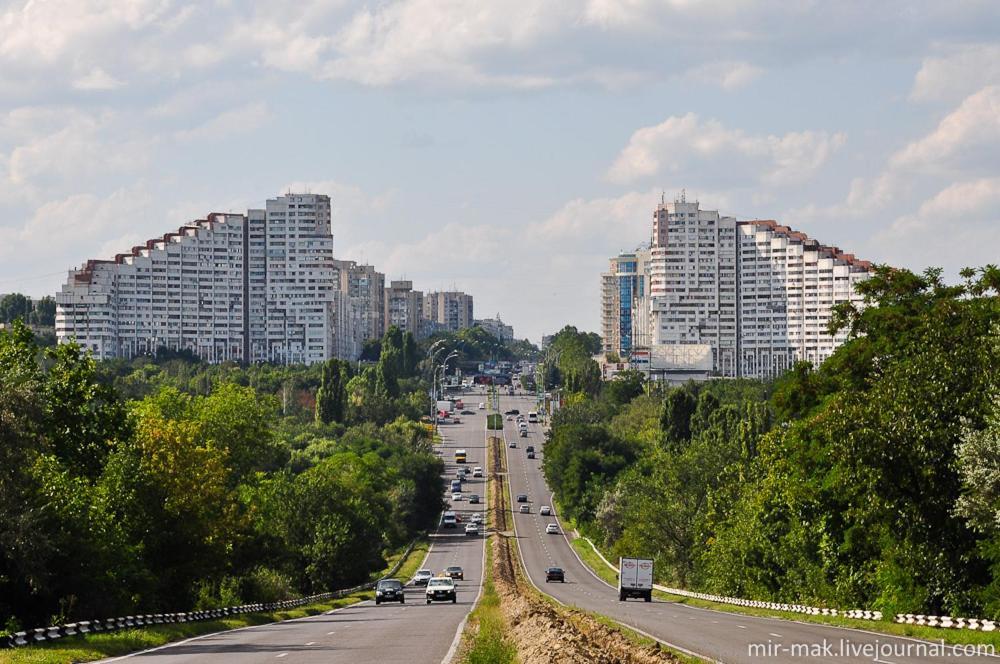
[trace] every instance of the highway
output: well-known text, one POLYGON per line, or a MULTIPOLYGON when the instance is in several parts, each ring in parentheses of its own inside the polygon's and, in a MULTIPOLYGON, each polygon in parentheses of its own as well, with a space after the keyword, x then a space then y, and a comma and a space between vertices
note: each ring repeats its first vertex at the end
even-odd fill
MULTIPOLYGON (((459 630, 477 599, 483 575, 484 536, 465 536, 463 528, 473 510, 483 511, 485 501, 471 506, 466 499, 472 493, 485 494, 485 479, 469 477, 464 486, 465 501, 453 504, 463 521, 457 529, 440 529, 431 536, 431 549, 423 566, 437 573, 452 565, 464 567, 465 581, 458 581, 458 603, 424 603, 424 587, 406 586, 406 604, 388 603, 376 606, 374 601, 366 601, 321 615, 202 636, 115 659, 142 659, 164 664, 178 664, 190 662, 315 662, 353 664, 360 662, 378 662, 408 664, 439 664, 449 657, 458 641, 459 630)), ((447 482, 455 477, 454 449, 461 448, 468 450, 468 467, 485 466, 485 412, 476 409, 477 403, 486 398, 479 395, 464 395, 473 402, 464 404, 476 413, 462 418, 461 424, 441 425, 442 443, 439 449, 445 462, 447 482)))
MULTIPOLYGON (((554 505, 540 468, 544 454, 544 435, 540 424, 529 424, 529 437, 518 437, 515 423, 504 419, 506 441, 516 441, 517 448, 505 448, 507 453, 510 497, 519 548, 524 566, 533 584, 563 603, 605 615, 682 650, 709 660, 736 664, 768 662, 809 663, 816 662, 906 664, 961 661, 999 662, 997 657, 968 657, 921 655, 919 648, 926 648, 926 642, 857 630, 779 619, 762 618, 698 608, 656 599, 649 603, 638 600, 619 601, 616 588, 611 587, 586 568, 573 551, 560 526, 560 534, 545 534, 545 526, 558 519, 539 515, 540 505, 554 505), (563 567, 567 583, 546 583, 544 569, 550 566, 563 567), (531 513, 520 514, 514 495, 528 494, 531 513), (525 447, 530 444, 535 446, 536 459, 526 459, 525 447)), ((527 397, 503 397, 501 411, 515 408, 525 414, 535 406, 535 399, 527 397)))

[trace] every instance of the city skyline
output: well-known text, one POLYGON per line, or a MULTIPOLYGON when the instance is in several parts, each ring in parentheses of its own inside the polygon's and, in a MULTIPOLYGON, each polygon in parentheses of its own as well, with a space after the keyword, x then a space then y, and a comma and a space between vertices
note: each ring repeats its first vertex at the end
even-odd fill
POLYGON ((0 293, 55 294, 66 270, 214 211, 246 211, 264 195, 306 190, 330 194, 338 257, 379 266, 389 280, 411 280, 425 290, 474 292, 480 311, 498 312, 533 342, 567 324, 599 331, 597 286, 608 256, 644 241, 649 208, 685 188, 688 198, 742 219, 768 218, 876 261, 917 270, 939 265, 953 279, 960 268, 995 261, 1000 157, 1000 10, 989 2, 806 5, 632 1, 459 3, 400 0, 375 6, 319 0, 291 8, 139 0, 105 5, 81 2, 9 3, 0 13, 0 293), (434 25, 464 25, 464 30, 439 33, 434 25))

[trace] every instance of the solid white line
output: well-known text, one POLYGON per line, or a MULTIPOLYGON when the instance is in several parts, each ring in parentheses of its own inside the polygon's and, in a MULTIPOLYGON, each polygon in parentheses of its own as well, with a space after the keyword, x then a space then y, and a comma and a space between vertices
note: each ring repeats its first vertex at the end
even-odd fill
POLYGON ((306 646, 310 646, 315 645, 315 642, 309 642, 304 645, 306 646))
POLYGON ((276 654, 276 658, 281 658, 285 657, 290 653, 285 652, 277 655, 276 654))
POLYGON ((776 633, 769 633, 770 636, 778 638, 782 638, 784 637, 780 634, 776 633))
POLYGON ((741 625, 737 625, 738 628, 741 629, 748 629, 745 626, 741 625))

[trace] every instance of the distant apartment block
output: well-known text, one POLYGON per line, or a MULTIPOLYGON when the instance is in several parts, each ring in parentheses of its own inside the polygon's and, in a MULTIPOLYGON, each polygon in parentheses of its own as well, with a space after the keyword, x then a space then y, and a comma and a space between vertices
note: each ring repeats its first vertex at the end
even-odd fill
POLYGON ((264 210, 249 210, 246 215, 214 213, 106 260, 88 260, 80 269, 72 270, 57 299, 56 332, 60 342, 75 340, 101 359, 126 358, 155 353, 161 346, 175 351, 188 350, 208 361, 271 362, 282 364, 318 362, 337 355, 337 294, 329 196, 313 194, 291 194, 268 200, 264 210))
POLYGON ((347 260, 335 260, 334 264, 338 289, 348 296, 350 305, 349 315, 352 319, 352 324, 356 341, 360 347, 366 340, 382 338, 385 331, 385 275, 377 271, 374 266, 361 264, 347 260))
POLYGON ((425 293, 423 307, 423 316, 431 323, 430 327, 441 330, 454 332, 472 326, 474 322, 473 303, 473 296, 462 292, 450 291, 425 293))
POLYGON ((394 280, 385 288, 384 301, 385 310, 384 319, 387 328, 394 325, 404 332, 409 332, 418 338, 422 334, 424 295, 421 291, 414 290, 412 281, 406 280, 394 280))
POLYGON ((871 264, 769 220, 740 221, 699 207, 681 197, 671 203, 663 202, 655 209, 648 264, 642 251, 612 257, 610 271, 602 275, 602 328, 606 352, 614 351, 625 357, 652 348, 654 357, 674 357, 666 348, 695 345, 704 351, 685 352, 684 357, 704 356, 715 376, 769 378, 780 374, 800 359, 820 364, 846 339, 844 331, 832 337, 826 330, 836 304, 846 301, 862 304, 853 286, 869 276, 871 264))
POLYGON ((514 331, 512 326, 504 323, 498 314, 495 318, 489 319, 476 319, 474 322, 475 325, 485 330, 501 341, 506 342, 513 341, 514 337, 514 331))

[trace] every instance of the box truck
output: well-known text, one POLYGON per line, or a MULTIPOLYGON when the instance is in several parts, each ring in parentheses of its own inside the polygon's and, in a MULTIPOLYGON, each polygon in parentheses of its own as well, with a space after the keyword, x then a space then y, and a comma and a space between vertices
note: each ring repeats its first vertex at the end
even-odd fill
POLYGON ((619 600, 623 601, 630 597, 641 597, 647 602, 651 602, 653 585, 653 563, 652 559, 628 558, 621 557, 619 561, 619 600))

